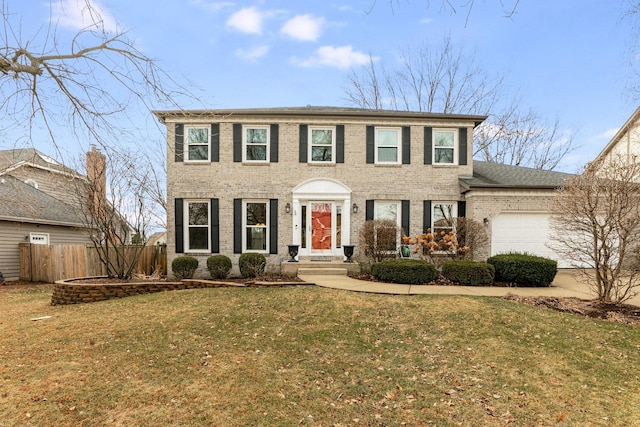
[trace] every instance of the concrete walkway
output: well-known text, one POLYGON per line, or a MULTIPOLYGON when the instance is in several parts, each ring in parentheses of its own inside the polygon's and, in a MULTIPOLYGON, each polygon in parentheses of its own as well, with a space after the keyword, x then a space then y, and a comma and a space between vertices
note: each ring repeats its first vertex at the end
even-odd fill
MULTIPOLYGON (((460 295, 489 296, 503 296, 507 294, 514 294, 524 296, 574 297, 582 299, 595 299, 595 294, 585 284, 576 280, 577 273, 571 270, 559 270, 550 287, 493 287, 412 285, 372 282, 354 279, 344 275, 299 275, 299 279, 324 287, 352 291, 400 295, 427 294, 460 295)), ((626 302, 630 304, 640 306, 640 294, 626 302)))

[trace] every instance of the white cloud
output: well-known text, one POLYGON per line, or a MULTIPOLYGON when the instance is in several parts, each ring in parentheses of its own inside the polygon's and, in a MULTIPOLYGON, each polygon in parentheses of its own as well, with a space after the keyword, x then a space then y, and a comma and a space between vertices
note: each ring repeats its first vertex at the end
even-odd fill
POLYGON ((266 45, 262 45, 251 49, 237 49, 235 52, 236 56, 244 60, 253 61, 258 59, 266 55, 270 51, 270 46, 266 45))
MULTIPOLYGON (((294 59, 293 61, 299 65, 304 67, 327 66, 338 68, 348 68, 359 65, 363 65, 369 62, 370 56, 362 52, 356 51, 353 50, 351 45, 337 47, 331 46, 325 46, 318 48, 314 54, 310 58, 301 61, 294 59)), ((373 57, 374 62, 380 58, 373 57)))
POLYGON ((325 20, 321 17, 315 17, 306 13, 305 15, 298 15, 284 23, 280 31, 284 35, 297 40, 306 41, 316 41, 322 33, 322 28, 325 20))
POLYGON ((51 3, 51 12, 52 10, 51 20, 58 23, 60 26, 77 30, 81 30, 93 27, 110 32, 114 32, 118 31, 118 26, 116 21, 110 13, 100 3, 95 0, 58 0, 51 3))
POLYGON ((252 34, 261 34, 263 29, 263 22, 265 15, 252 6, 247 8, 244 8, 232 14, 227 21, 226 25, 231 28, 241 32, 252 34))
POLYGON ((432 18, 423 18, 418 22, 421 24, 426 25, 430 24, 434 22, 434 19, 432 18))

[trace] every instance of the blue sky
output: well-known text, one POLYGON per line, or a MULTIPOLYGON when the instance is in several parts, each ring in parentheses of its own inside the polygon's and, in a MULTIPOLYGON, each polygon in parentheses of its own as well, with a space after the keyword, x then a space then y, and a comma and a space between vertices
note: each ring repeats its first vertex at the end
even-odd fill
MULTIPOLYGON (((171 0, 101 0, 99 4, 107 26, 119 26, 126 29, 139 47, 179 81, 188 79, 201 89, 198 100, 186 100, 186 108, 231 108, 315 105, 346 106, 345 95, 346 78, 352 68, 360 66, 371 56, 392 67, 401 50, 415 48, 421 43, 438 44, 448 33, 457 46, 475 52, 476 59, 488 73, 504 73, 510 90, 521 95, 523 109, 531 108, 552 120, 557 117, 565 129, 574 131, 578 148, 560 168, 572 172, 595 156, 637 107, 637 101, 626 96, 628 83, 633 77, 629 47, 634 35, 629 21, 622 19, 626 2, 594 0, 521 0, 513 17, 505 18, 499 0, 478 0, 469 15, 464 7, 454 13, 437 0, 395 0, 392 8, 387 0, 259 0, 255 1, 171 0)), ((41 26, 50 18, 49 9, 52 3, 60 37, 71 34, 82 25, 82 16, 76 6, 77 0, 48 1, 38 0, 10 1, 10 10, 41 26)), ((142 114, 139 118, 141 127, 148 126, 151 116, 142 114)), ((452 4, 465 4, 468 0, 451 0, 452 4)), ((502 0, 507 7, 515 0, 502 0)), ((152 130, 153 137, 163 138, 152 130)))

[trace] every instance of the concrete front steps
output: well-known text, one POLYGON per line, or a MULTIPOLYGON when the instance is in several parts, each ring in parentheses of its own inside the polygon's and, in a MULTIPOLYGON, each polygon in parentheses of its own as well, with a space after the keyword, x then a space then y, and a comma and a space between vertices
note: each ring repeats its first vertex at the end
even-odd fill
POLYGON ((360 271, 359 265, 356 262, 348 263, 343 262, 342 258, 340 259, 314 260, 309 258, 305 259, 302 256, 299 262, 283 262, 281 265, 283 274, 292 276, 303 275, 341 275, 345 276, 350 272, 356 273, 360 271))

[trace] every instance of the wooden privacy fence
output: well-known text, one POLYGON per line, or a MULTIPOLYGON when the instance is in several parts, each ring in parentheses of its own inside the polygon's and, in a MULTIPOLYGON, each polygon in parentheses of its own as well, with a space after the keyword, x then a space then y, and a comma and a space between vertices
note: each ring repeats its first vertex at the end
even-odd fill
MULTIPOLYGON (((106 274, 105 266, 101 263, 96 249, 90 245, 45 245, 20 243, 20 280, 35 281, 52 283, 58 280, 80 277, 101 276, 106 274)), ((166 275, 166 245, 145 246, 142 250, 134 272, 148 276, 154 274, 166 275)), ((130 249, 132 255, 139 247, 130 249)))

